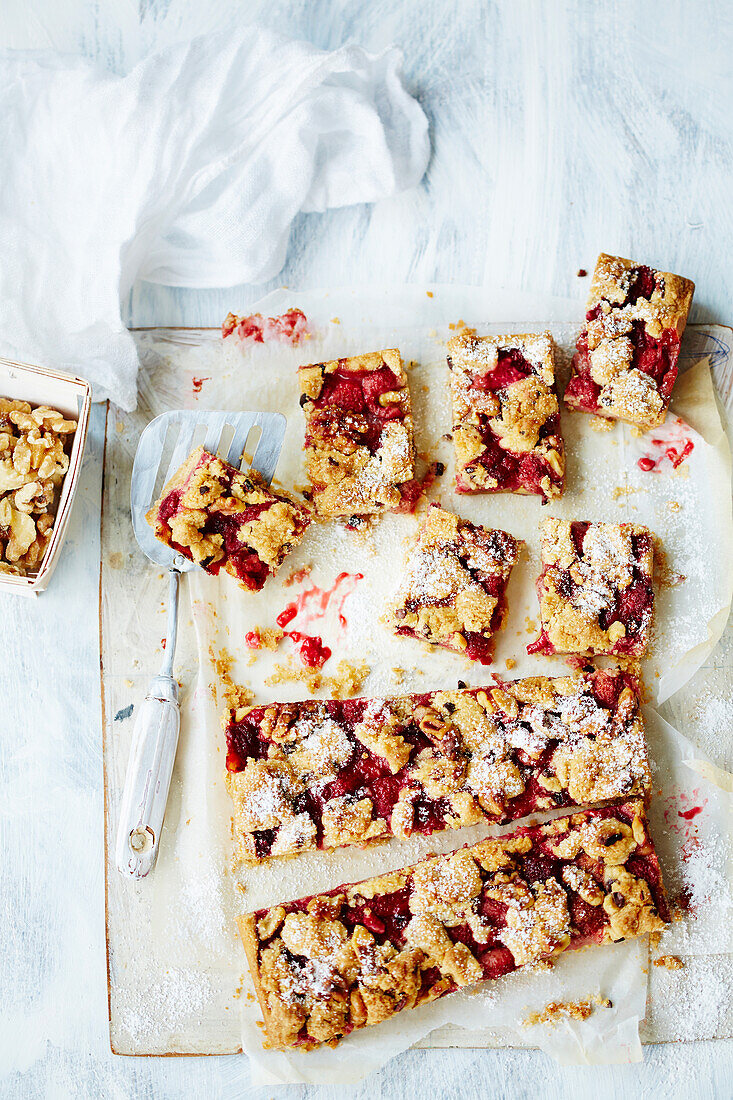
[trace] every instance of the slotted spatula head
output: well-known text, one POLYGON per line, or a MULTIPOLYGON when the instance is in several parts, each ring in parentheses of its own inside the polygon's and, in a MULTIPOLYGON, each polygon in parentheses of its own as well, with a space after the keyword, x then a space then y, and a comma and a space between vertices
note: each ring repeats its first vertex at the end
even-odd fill
POLYGON ((258 428, 262 430, 251 464, 267 484, 271 483, 281 451, 286 427, 286 418, 282 413, 172 410, 159 415, 148 424, 140 437, 134 461, 131 483, 131 507, 133 527, 140 548, 152 562, 169 569, 174 568, 181 572, 193 569, 194 563, 161 542, 156 538, 145 516, 163 486, 183 463, 195 446, 201 445, 212 454, 217 454, 226 428, 234 432, 226 454, 219 456, 240 469, 245 445, 252 430, 258 428), (165 444, 177 433, 172 454, 163 470, 165 444))

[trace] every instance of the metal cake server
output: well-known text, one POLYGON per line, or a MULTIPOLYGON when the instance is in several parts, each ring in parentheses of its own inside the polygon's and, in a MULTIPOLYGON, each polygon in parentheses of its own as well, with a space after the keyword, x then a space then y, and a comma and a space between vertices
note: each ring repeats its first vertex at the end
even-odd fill
POLYGON ((218 453, 225 430, 234 431, 225 459, 239 468, 247 440, 253 429, 262 429, 251 464, 269 486, 280 455, 287 421, 282 413, 244 413, 172 410, 159 415, 147 425, 140 438, 134 461, 131 483, 131 509, 134 532, 141 549, 152 562, 169 570, 169 602, 167 635, 162 666, 138 710, 125 779, 116 844, 116 860, 118 871, 133 878, 144 878, 155 866, 179 735, 180 719, 177 682, 173 677, 180 574, 193 569, 195 564, 158 540, 144 517, 162 487, 183 463, 195 446, 202 444, 210 453, 218 453), (166 441, 179 432, 163 478, 163 459, 166 441))

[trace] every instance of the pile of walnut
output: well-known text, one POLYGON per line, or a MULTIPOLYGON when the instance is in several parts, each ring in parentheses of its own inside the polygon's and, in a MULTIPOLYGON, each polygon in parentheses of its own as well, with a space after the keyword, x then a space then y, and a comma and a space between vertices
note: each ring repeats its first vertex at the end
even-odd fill
POLYGON ((37 571, 52 535, 57 491, 69 466, 67 447, 69 437, 76 431, 77 421, 65 419, 62 413, 46 406, 32 407, 29 403, 0 397, 0 572, 22 576, 37 571))

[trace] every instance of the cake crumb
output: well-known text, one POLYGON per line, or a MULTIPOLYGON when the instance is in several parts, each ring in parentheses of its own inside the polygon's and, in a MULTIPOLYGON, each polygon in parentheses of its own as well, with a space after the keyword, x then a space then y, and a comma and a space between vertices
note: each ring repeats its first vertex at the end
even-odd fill
POLYGON ((594 1011, 596 1007, 606 1008, 612 1007, 612 1002, 607 998, 602 998, 597 995, 587 1000, 566 1003, 550 1001, 543 1011, 530 1013, 522 1020, 523 1026, 534 1026, 541 1023, 547 1023, 553 1026, 561 1019, 566 1018, 581 1020, 587 1019, 594 1011))
POLYGON ((434 297, 434 293, 431 291, 426 291, 426 293, 427 297, 432 298, 434 297))
POLYGON ((332 698, 342 699, 351 697, 358 693, 371 670, 364 661, 352 662, 345 659, 340 660, 333 676, 324 675, 320 670, 307 667, 297 664, 292 657, 286 663, 276 665, 273 674, 266 678, 265 682, 269 687, 286 682, 303 682, 311 695, 324 687, 332 698))
POLYGON ((654 960, 654 965, 657 967, 663 967, 671 971, 683 969, 685 964, 678 956, 672 955, 664 955, 654 960))
POLYGON ((449 329, 452 331, 456 331, 462 335, 471 336, 476 336, 476 329, 469 326, 466 323, 463 319, 459 319, 457 323, 449 323, 449 329))
POLYGON ((616 486, 612 492, 612 499, 616 501, 620 504, 623 504, 628 496, 641 490, 628 486, 616 486))
POLYGON ((213 646, 209 646, 209 658, 219 679, 225 686, 225 690, 232 686, 231 671, 234 664, 234 659, 227 648, 223 647, 216 653, 213 646))
POLYGON ((608 432, 613 430, 615 422, 608 418, 596 415, 591 416, 591 427, 594 432, 608 432))
POLYGON ((515 660, 511 658, 507 658, 505 661, 506 670, 510 670, 514 668, 516 664, 515 660))
POLYGON ((276 651, 284 636, 284 631, 278 627, 270 628, 263 628, 256 625, 246 636, 246 642, 249 648, 255 650, 266 649, 272 651, 276 651))
POLYGON ((680 511, 681 506, 679 502, 675 500, 667 500, 667 506, 669 510, 675 513, 680 511))
POLYGON ((340 325, 341 323, 340 318, 338 317, 334 317, 330 319, 332 324, 340 325))
POLYGON ((343 699, 356 695, 361 689, 371 670, 369 666, 363 661, 351 662, 343 658, 338 663, 335 676, 325 678, 330 692, 335 698, 343 699))
POLYGON ((536 633, 537 629, 536 621, 528 616, 526 616, 525 621, 526 631, 531 634, 536 633))
POLYGON ((306 565, 292 570, 285 578, 283 582, 284 587, 289 587, 297 583, 301 583, 311 575, 313 567, 311 563, 306 565))
POLYGON ((577 277, 582 278, 587 277, 588 273, 588 271, 587 270, 583 268, 579 268, 577 272, 577 277))
POLYGON ((405 676, 405 671, 401 668, 395 667, 391 669, 392 676, 396 684, 403 684, 405 676))

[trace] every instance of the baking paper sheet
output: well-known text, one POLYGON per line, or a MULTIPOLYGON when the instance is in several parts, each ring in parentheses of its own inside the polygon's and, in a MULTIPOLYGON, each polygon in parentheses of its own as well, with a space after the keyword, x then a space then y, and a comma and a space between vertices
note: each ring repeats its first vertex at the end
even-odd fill
MULTIPOLYGON (((248 872, 238 893, 228 873, 230 804, 223 785, 224 751, 213 662, 225 648, 232 657, 232 679, 250 685, 259 701, 303 698, 308 694, 302 683, 265 684, 276 663, 283 663, 292 647, 286 640, 277 654, 261 653, 253 664, 243 636, 255 626, 271 626, 285 606, 309 588, 330 589, 342 571, 364 579, 342 581, 344 628, 332 601, 325 615, 315 614, 312 598, 291 627, 320 635, 335 653, 323 672, 333 672, 338 659, 365 660, 372 669, 362 693, 379 695, 490 681, 492 671, 510 677, 533 673, 563 674, 567 667, 561 658, 527 657, 523 650, 539 623, 533 585, 538 569, 537 523, 546 515, 646 522, 665 543, 671 571, 686 577, 684 583, 661 592, 654 649, 667 658, 647 661, 645 674, 657 700, 682 684, 712 649, 726 618, 731 588, 726 541, 730 535, 729 462, 712 394, 675 413, 687 416, 694 451, 678 470, 662 461, 659 470, 645 475, 634 465, 639 441, 621 424, 606 434, 592 431, 589 416, 563 414, 569 469, 567 497, 545 509, 533 498, 453 496, 451 446, 438 441, 449 428, 444 341, 451 333, 446 322, 463 317, 481 332, 540 329, 508 297, 493 310, 505 323, 480 324, 482 300, 466 291, 447 290, 440 308, 415 287, 399 295, 351 295, 271 296, 262 307, 271 314, 300 303, 321 335, 299 350, 277 345, 243 349, 210 333, 191 333, 190 343, 140 336, 147 371, 142 382, 155 386, 154 412, 173 406, 277 409, 288 415, 288 433, 276 478, 288 487, 305 484, 302 462, 302 423, 294 365, 395 344, 415 364, 410 373, 419 449, 448 467, 429 495, 473 520, 507 529, 527 542, 528 551, 509 586, 510 615, 491 669, 474 666, 451 654, 392 637, 376 620, 397 581, 405 538, 416 529, 415 517, 384 516, 367 535, 348 533, 338 524, 313 525, 281 572, 313 564, 309 579, 288 588, 277 578, 259 595, 247 597, 227 577, 211 578, 196 571, 186 576, 196 633, 195 649, 184 623, 181 658, 198 657, 199 678, 191 697, 184 699, 181 741, 158 867, 147 882, 131 885, 130 919, 153 925, 143 953, 121 952, 125 966, 112 985, 119 1046, 134 1052, 161 1049, 190 1050, 193 1021, 243 1010, 242 1042, 265 1080, 342 1080, 358 1078, 445 1022, 507 1030, 520 1045, 539 1045, 565 1062, 630 1060, 641 1056, 637 1030, 646 997, 646 944, 635 942, 563 956, 553 971, 509 976, 473 996, 460 994, 352 1037, 339 1048, 300 1057, 300 1064, 262 1050, 257 1008, 243 992, 239 1002, 231 997, 246 963, 235 934, 234 913, 330 887, 411 862, 431 851, 447 851, 493 831, 487 826, 388 843, 363 851, 309 854, 248 872), (517 1021, 553 1000, 584 1000, 597 993, 611 998, 613 1009, 598 1009, 586 1020, 523 1028, 517 1021), (195 379, 201 384, 181 393, 182 380, 195 379), (697 559, 706 546, 704 569, 697 559)), ((551 328, 566 357, 578 325, 563 323, 569 307, 558 301, 551 328)), ((709 371, 703 362, 689 390, 705 393, 709 371)), ((698 335, 695 357, 709 350, 705 334, 698 335)), ((207 1034, 196 1049, 217 1049, 207 1034)), ((231 1034, 231 1018, 220 1029, 231 1034)), ((691 745, 687 757, 701 757, 691 745)))

